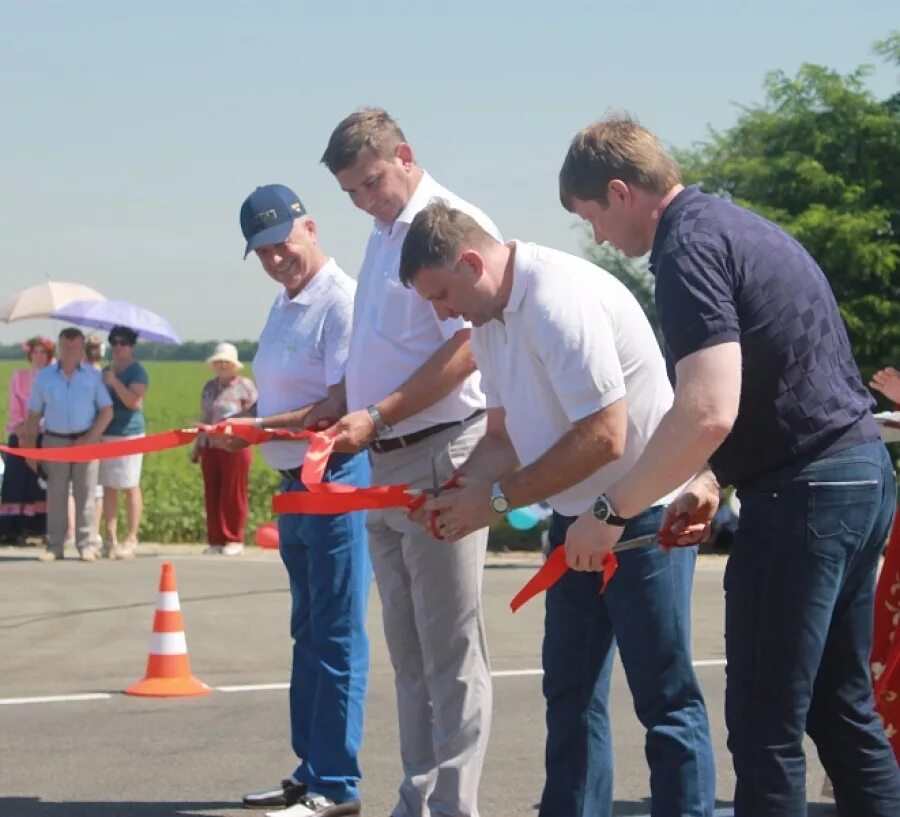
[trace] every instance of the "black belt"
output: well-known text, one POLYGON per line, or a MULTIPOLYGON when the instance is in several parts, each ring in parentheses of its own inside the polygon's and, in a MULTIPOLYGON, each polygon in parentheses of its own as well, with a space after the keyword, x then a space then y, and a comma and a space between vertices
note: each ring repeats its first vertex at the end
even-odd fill
POLYGON ((463 420, 438 424, 404 436, 375 440, 370 444, 370 448, 379 453, 385 453, 410 446, 445 430, 462 425, 486 413, 484 409, 479 409, 463 420))
POLYGON ((43 434, 55 437, 71 440, 75 440, 87 433, 91 429, 86 429, 80 432, 74 433, 61 433, 50 431, 45 431, 43 434))

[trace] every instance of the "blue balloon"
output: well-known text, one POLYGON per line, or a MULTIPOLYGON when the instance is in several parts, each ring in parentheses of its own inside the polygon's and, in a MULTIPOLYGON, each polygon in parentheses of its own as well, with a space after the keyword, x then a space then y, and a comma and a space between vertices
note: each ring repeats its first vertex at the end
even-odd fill
POLYGON ((510 510, 507 515, 507 522, 513 529, 522 531, 529 530, 536 526, 539 521, 539 517, 530 506, 510 510))

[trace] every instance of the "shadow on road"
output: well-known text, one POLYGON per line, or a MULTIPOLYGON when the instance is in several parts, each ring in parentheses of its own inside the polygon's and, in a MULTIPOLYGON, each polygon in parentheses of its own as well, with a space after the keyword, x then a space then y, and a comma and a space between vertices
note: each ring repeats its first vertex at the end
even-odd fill
POLYGON ((233 811, 240 808, 240 804, 233 801, 227 802, 107 802, 84 801, 80 802, 46 802, 37 797, 0 797, 0 816, 5 817, 213 817, 223 811, 233 811))
MULTIPOLYGON (((108 613, 140 608, 155 609, 156 599, 152 600, 99 607, 79 608, 38 615, 30 614, 0 617, 0 630, 17 628, 27 625, 64 618, 68 619, 76 616, 108 613)), ((252 590, 218 594, 210 594, 199 596, 184 595, 180 596, 182 607, 197 603, 242 597, 269 595, 283 595, 289 592, 287 587, 279 588, 252 590)), ((2 811, 0 817, 5 817, 2 811)))
MULTIPOLYGON (((618 800, 614 802, 613 813, 616 817, 645 817, 650 814, 650 799, 646 798, 639 801, 630 801, 618 800)), ((834 817, 837 813, 834 804, 813 803, 808 805, 807 817, 834 817)), ((717 800, 715 806, 715 817, 733 817, 733 804, 727 801, 717 800)))

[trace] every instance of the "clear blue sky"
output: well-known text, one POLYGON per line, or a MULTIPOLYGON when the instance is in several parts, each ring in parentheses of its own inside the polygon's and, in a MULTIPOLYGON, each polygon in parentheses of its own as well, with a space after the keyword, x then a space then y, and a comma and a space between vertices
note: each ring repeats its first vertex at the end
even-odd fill
MULTIPOLYGON (((691 3, 486 0, 361 2, 156 0, 150 3, 0 1, 0 189, 0 302, 13 291, 47 278, 84 282, 112 297, 132 300, 168 316, 184 339, 256 338, 275 290, 253 257, 244 262, 236 213, 244 196, 260 183, 283 182, 297 190, 319 225, 322 246, 355 276, 371 222, 354 208, 318 159, 336 122, 360 105, 380 105, 400 121, 422 165, 442 183, 485 209, 507 235, 578 252, 582 235, 558 204, 555 175, 573 132, 612 108, 626 108, 673 146, 684 147, 734 123, 738 105, 761 101, 764 73, 813 61, 845 72, 873 58, 870 45, 900 23, 896 2, 885 0, 695 0, 691 3)), ((29 321, 0 326, 0 342, 16 341, 51 325, 29 321)), ((896 70, 884 65, 871 77, 872 90, 884 97, 896 90, 896 70)))

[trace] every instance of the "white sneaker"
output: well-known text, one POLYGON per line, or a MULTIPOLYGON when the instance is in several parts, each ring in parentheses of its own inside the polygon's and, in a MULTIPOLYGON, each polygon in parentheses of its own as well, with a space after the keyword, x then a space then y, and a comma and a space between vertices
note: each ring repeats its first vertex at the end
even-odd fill
POLYGON ((120 545, 114 545, 110 558, 121 560, 127 560, 135 558, 137 546, 137 542, 126 542, 120 545))
POLYGON ((63 555, 61 551, 56 551, 48 548, 38 555, 38 561, 45 563, 51 563, 63 559, 63 555))
POLYGON ((222 554, 223 550, 223 546, 216 544, 212 544, 207 546, 202 553, 205 555, 218 555, 222 554))
POLYGON ((80 552, 80 560, 86 562, 93 562, 97 561, 99 555, 97 549, 93 546, 84 546, 80 552))
POLYGON ((243 553, 244 545, 242 542, 228 542, 222 549, 222 554, 230 556, 239 555, 243 553))

